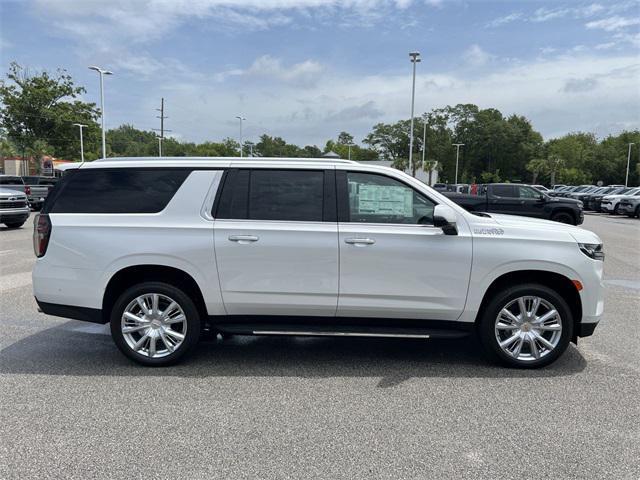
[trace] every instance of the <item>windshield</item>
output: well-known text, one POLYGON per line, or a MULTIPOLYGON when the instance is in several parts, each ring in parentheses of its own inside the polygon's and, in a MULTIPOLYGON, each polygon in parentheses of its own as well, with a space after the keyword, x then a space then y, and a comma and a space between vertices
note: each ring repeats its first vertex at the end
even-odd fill
POLYGON ((23 185, 23 181, 21 177, 0 177, 0 185, 23 185))

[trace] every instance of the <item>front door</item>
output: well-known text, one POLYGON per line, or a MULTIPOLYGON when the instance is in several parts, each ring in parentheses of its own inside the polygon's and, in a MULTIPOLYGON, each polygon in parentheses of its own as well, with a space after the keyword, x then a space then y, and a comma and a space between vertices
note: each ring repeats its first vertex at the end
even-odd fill
POLYGON ((340 283, 338 302, 338 317, 368 317, 437 320, 456 320, 464 309, 471 267, 472 241, 467 228, 461 228, 458 235, 444 235, 441 229, 433 226, 433 213, 435 202, 401 180, 376 173, 337 170, 339 213, 340 283))
POLYGON ((255 168, 232 170, 227 173, 214 221, 215 254, 224 305, 228 315, 292 315, 335 316, 338 288, 338 258, 334 171, 255 168))

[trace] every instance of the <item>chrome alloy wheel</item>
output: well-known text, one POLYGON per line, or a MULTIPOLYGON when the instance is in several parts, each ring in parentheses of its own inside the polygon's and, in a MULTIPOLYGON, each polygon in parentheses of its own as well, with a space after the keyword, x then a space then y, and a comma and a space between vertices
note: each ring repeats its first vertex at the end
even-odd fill
POLYGON ((547 355, 554 350, 560 341, 562 333, 562 324, 560 315, 555 307, 548 301, 536 296, 524 296, 515 299, 506 304, 499 313, 495 321, 495 334, 497 342, 503 352, 517 360, 526 362, 535 361, 547 355))
POLYGON ((126 343, 133 351, 150 358, 160 358, 171 354, 183 343, 187 330, 187 320, 183 310, 178 303, 168 296, 156 293, 151 293, 138 296, 127 305, 121 319, 121 330, 126 343))

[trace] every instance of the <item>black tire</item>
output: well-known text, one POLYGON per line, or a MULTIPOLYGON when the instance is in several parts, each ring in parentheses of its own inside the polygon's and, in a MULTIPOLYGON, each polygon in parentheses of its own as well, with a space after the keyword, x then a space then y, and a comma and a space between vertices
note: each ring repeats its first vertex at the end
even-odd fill
POLYGON ((486 305, 477 326, 477 332, 479 339, 488 355, 491 359, 509 367, 524 368, 539 368, 549 365, 562 355, 566 349, 573 335, 574 320, 570 309, 562 296, 553 290, 543 285, 531 283, 508 287, 498 292, 490 302, 486 305), (543 355, 538 360, 520 360, 505 352, 500 346, 497 339, 495 326, 497 317, 501 310, 513 300, 523 296, 536 296, 546 301, 556 309, 560 316, 559 320, 562 327, 560 338, 554 349, 543 355))
POLYGON ((616 205, 611 213, 613 215, 618 215, 619 213, 619 205, 616 205))
POLYGON ((22 222, 4 222, 7 228, 13 229, 22 227, 24 225, 25 221, 20 221, 22 222))
POLYGON ((201 331, 201 322, 198 310, 191 298, 178 288, 172 285, 161 282, 145 282, 130 287, 120 295, 114 304, 110 319, 111 335, 116 345, 121 352, 130 359, 145 366, 168 366, 177 363, 195 347, 199 340, 201 331), (186 318, 186 333, 182 342, 173 352, 158 358, 151 358, 144 354, 136 352, 126 341, 121 328, 122 317, 127 306, 139 296, 154 293, 163 295, 175 301, 183 311, 186 318))
POLYGON ((574 225, 576 224, 576 222, 572 214, 571 214, 567 212, 557 212, 552 215, 551 220, 556 222, 574 225))
POLYGON ((633 216, 638 217, 640 220, 640 206, 639 204, 636 208, 634 213, 633 216))

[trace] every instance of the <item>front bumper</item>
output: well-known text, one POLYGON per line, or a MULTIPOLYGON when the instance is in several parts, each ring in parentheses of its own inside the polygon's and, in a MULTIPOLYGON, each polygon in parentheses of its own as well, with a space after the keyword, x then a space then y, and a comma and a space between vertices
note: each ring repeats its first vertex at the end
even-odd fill
POLYGON ((12 222, 25 221, 29 218, 30 211, 28 207, 24 208, 14 209, 0 209, 0 223, 7 221, 12 222))
POLYGON ((614 206, 612 202, 608 202, 602 201, 601 204, 601 211, 607 213, 612 212, 614 208, 614 206))

